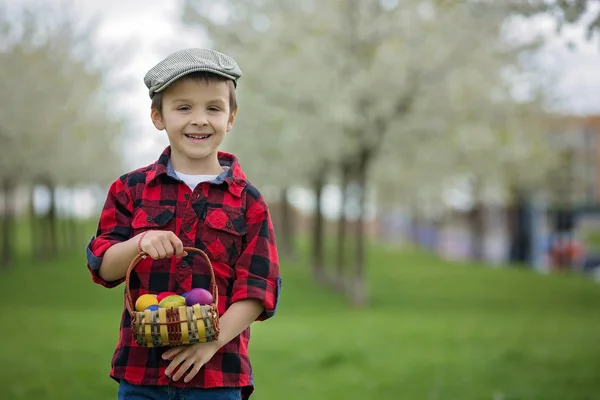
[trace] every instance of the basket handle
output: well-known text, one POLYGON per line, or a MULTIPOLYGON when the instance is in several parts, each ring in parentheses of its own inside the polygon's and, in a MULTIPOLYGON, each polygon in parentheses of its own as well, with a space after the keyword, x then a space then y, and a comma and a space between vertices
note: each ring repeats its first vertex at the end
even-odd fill
MULTIPOLYGON (((130 275, 133 270, 138 263, 149 254, 145 252, 139 252, 130 264, 126 273, 125 282, 126 287, 125 300, 126 306, 132 318, 135 316, 134 307, 130 291, 129 283, 130 281, 130 275)), ((204 251, 193 247, 184 247, 183 250, 188 252, 192 251, 200 253, 204 257, 208 264, 210 270, 211 276, 211 290, 215 305, 218 307, 218 291, 215 277, 213 268, 209 258, 204 251)))

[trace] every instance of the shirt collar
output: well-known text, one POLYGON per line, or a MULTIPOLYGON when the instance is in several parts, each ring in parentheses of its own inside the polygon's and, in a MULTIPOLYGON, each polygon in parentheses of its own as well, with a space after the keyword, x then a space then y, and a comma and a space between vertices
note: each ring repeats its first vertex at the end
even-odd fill
MULTIPOLYGON (((217 155, 220 164, 225 170, 210 182, 216 184, 226 184, 230 192, 235 196, 240 197, 243 190, 247 183, 247 179, 241 168, 238 159, 232 154, 219 151, 217 155)), ((149 172, 147 182, 150 182, 162 175, 165 175, 180 182, 180 180, 176 175, 170 161, 171 147, 167 146, 164 150, 156 162, 152 164, 149 172)))

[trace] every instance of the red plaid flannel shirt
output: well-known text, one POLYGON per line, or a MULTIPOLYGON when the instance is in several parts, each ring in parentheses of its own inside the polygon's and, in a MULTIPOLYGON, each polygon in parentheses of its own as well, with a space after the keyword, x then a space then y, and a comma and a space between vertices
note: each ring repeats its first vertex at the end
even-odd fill
MULTIPOLYGON (((247 181, 236 158, 230 154, 219 152, 219 161, 226 170, 213 181, 200 183, 193 191, 177 178, 170 164, 170 147, 167 147, 156 163, 123 175, 112 184, 100 216, 97 232, 87 247, 87 263, 94 282, 109 288, 117 286, 126 280, 107 282, 99 277, 98 271, 103 255, 109 247, 151 229, 173 231, 182 241, 184 246, 195 247, 206 252, 213 266, 219 294, 219 313, 223 314, 233 302, 249 298, 261 301, 265 309, 257 320, 264 320, 274 315, 278 302, 281 285, 275 237, 267 205, 258 190, 247 181)), ((129 314, 125 307, 122 314, 119 340, 112 359, 110 376, 116 380, 124 379, 130 383, 144 385, 170 385, 174 387, 242 387, 246 399, 254 389, 251 364, 248 355, 250 327, 220 349, 191 382, 185 384, 182 379, 176 382, 170 381, 164 372, 169 362, 162 359, 164 348, 145 348, 137 346, 131 334, 129 314)), ((147 258, 139 262, 130 276, 130 290, 134 302, 142 294, 170 291, 182 294, 194 287, 210 288, 210 273, 205 260, 196 252, 191 252, 187 257, 158 260, 147 258)))

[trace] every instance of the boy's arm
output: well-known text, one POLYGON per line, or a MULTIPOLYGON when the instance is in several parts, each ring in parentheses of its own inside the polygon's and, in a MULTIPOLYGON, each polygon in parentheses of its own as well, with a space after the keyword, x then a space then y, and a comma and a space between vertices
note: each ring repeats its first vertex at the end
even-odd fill
POLYGON ((219 335, 218 342, 220 347, 226 344, 239 335, 255 321, 263 311, 264 307, 260 300, 253 299, 247 299, 234 302, 219 319, 219 335))
POLYGON ((102 261, 98 270, 98 276, 103 280, 107 282, 113 282, 118 281, 125 277, 129 265, 138 252, 137 246, 138 236, 136 236, 124 242, 117 243, 108 248, 103 256, 102 261))
POLYGON ((185 382, 189 382, 199 371, 202 366, 211 359, 218 350, 250 326, 254 321, 268 319, 274 315, 277 307, 281 285, 281 280, 274 231, 267 205, 262 197, 254 188, 248 192, 246 211, 247 241, 235 267, 237 278, 233 284, 232 304, 219 319, 220 332, 218 341, 173 347, 163 354, 163 359, 171 361, 165 372, 170 377, 179 365, 179 370, 171 377, 175 382, 187 372, 185 382))
POLYGON ((114 287, 123 282, 127 267, 137 252, 136 238, 131 238, 131 222, 133 211, 133 204, 127 191, 127 182, 123 179, 117 179, 109 188, 106 200, 100 215, 96 236, 89 243, 86 251, 88 268, 92 275, 94 282, 106 287, 114 287), (119 268, 113 265, 125 266, 119 268), (120 269, 124 269, 122 275, 120 269))
POLYGON ((114 287, 124 281, 127 270, 132 261, 138 253, 138 246, 153 259, 169 258, 174 254, 178 257, 185 255, 182 242, 172 231, 151 230, 132 237, 131 221, 133 214, 133 203, 128 195, 125 182, 118 180, 111 185, 101 214, 96 237, 92 239, 87 249, 88 267, 92 273, 94 281, 106 287, 114 287))
MULTIPOLYGON (((247 192, 246 207, 246 224, 247 228, 246 239, 246 244, 235 266, 236 276, 232 292, 232 308, 238 301, 251 299, 260 304, 260 312, 244 328, 255 320, 262 321, 274 316, 278 304, 281 287, 281 280, 278 255, 274 231, 268 207, 262 195, 255 188, 251 187, 247 192)), ((223 316, 227 327, 229 309, 223 316)))
POLYGON ((106 251, 99 269, 98 273, 101 278, 106 281, 115 281, 125 277, 128 268, 134 258, 138 253, 140 249, 153 259, 160 259, 169 258, 175 255, 179 258, 188 254, 183 251, 183 243, 172 231, 151 230, 139 234, 125 242, 115 244, 106 251))
POLYGON ((219 320, 220 330, 218 341, 173 347, 163 353, 162 358, 171 361, 165 370, 165 374, 174 381, 178 380, 186 373, 184 381, 189 382, 198 373, 202 366, 208 362, 220 348, 237 336, 251 324, 264 309, 260 301, 253 299, 247 299, 238 301, 231 305, 219 320), (179 366, 179 370, 173 375, 173 373, 179 366))

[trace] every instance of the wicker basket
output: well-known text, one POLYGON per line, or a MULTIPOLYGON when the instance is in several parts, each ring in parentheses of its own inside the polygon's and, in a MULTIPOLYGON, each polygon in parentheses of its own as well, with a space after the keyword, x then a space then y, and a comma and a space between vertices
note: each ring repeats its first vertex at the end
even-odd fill
POLYGON ((209 305, 182 306, 177 308, 161 308, 154 310, 135 311, 134 302, 131 296, 129 285, 131 273, 140 260, 146 257, 148 253, 139 253, 132 261, 126 273, 126 287, 125 300, 127 309, 130 313, 132 334, 137 344, 143 347, 151 347, 174 346, 216 341, 219 333, 218 292, 213 267, 207 255, 200 249, 185 246, 184 250, 188 252, 193 251, 200 253, 207 261, 211 274, 211 290, 214 302, 209 305))

